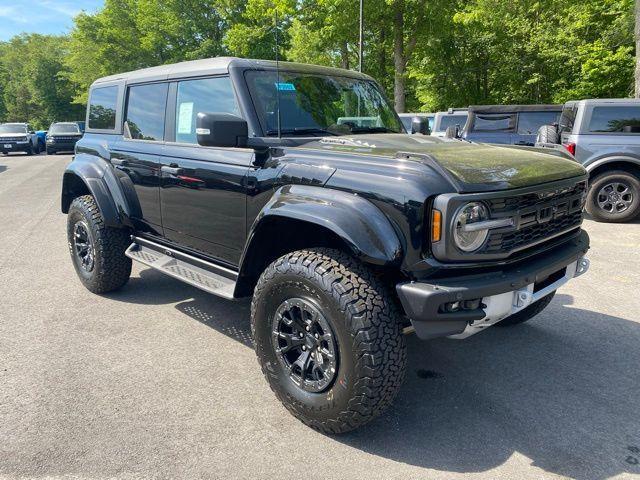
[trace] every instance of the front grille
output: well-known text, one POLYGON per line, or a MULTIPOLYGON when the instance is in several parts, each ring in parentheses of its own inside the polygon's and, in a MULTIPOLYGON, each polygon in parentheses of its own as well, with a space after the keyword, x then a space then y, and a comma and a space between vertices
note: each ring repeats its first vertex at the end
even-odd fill
POLYGON ((24 137, 4 137, 0 138, 0 143, 7 142, 11 142, 26 141, 26 138, 24 137))
POLYGON ((542 240, 553 237, 563 232, 567 231, 580 225, 582 221, 582 212, 578 211, 549 221, 545 223, 537 223, 520 229, 515 231, 502 233, 494 232, 489 235, 489 239, 482 250, 482 253, 496 253, 521 249, 521 248, 538 243, 542 240))
POLYGON ((77 137, 68 137, 56 136, 51 137, 53 138, 57 141, 63 141, 67 142, 79 140, 79 138, 77 137))
POLYGON ((495 230, 490 233, 487 241, 478 253, 491 254, 513 252, 537 244, 580 226, 583 218, 582 212, 586 196, 586 181, 569 187, 488 200, 492 217, 514 217, 514 226, 495 230))
POLYGON ((519 211, 547 203, 551 200, 560 200, 578 195, 582 195, 586 192, 587 184, 585 180, 576 184, 572 187, 568 187, 561 189, 557 189, 501 198, 492 199, 487 202, 492 214, 511 213, 515 211, 519 211))

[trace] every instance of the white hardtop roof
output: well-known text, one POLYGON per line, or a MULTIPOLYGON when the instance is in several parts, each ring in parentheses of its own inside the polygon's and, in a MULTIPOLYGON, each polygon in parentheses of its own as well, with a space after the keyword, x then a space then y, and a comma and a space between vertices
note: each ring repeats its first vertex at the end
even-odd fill
MULTIPOLYGON (((234 57, 215 57, 152 67, 108 76, 94 81, 93 86, 101 84, 124 80, 128 82, 143 81, 149 81, 222 74, 228 73, 231 65, 252 69, 275 68, 277 62, 268 60, 245 59, 234 57)), ((279 68, 283 71, 301 71, 311 73, 355 77, 353 78, 371 79, 367 75, 348 70, 290 62, 279 62, 279 68)))

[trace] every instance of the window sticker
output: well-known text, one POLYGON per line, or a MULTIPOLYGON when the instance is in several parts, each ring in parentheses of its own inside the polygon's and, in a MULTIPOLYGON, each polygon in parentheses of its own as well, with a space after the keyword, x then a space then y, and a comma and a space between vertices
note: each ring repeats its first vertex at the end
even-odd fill
POLYGON ((194 102, 185 102, 180 104, 179 108, 178 121, 178 134, 192 134, 192 128, 193 108, 194 102))
POLYGON ((296 89, 293 83, 281 82, 280 83, 276 82, 275 84, 277 89, 280 91, 296 91, 296 89))

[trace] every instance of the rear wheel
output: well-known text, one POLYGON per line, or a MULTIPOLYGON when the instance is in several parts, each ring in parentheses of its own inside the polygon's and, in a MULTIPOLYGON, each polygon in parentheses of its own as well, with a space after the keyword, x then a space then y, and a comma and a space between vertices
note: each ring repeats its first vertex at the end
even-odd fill
POLYGON ((130 243, 129 236, 125 230, 105 226, 102 216, 92 196, 86 195, 74 199, 68 212, 67 227, 68 245, 75 269, 83 285, 89 290, 95 293, 105 293, 119 288, 127 282, 130 276, 132 260, 125 256, 125 251, 130 243))
POLYGON ((495 325, 503 327, 518 325, 525 322, 533 318, 543 311, 551 302, 556 292, 553 292, 520 311, 502 320, 495 325))
POLYGON ((314 249, 294 252, 279 258, 262 273, 255 290, 251 310, 251 324, 257 357, 266 378, 275 394, 292 414, 306 424, 324 433, 339 433, 354 429, 370 421, 384 411, 394 399, 404 379, 406 364, 406 348, 394 299, 369 269, 343 252, 329 249, 314 249))
POLYGON ((586 204, 586 210, 596 220, 602 222, 620 223, 630 221, 640 213, 640 179, 631 173, 623 170, 606 172, 596 176, 591 182, 586 204))

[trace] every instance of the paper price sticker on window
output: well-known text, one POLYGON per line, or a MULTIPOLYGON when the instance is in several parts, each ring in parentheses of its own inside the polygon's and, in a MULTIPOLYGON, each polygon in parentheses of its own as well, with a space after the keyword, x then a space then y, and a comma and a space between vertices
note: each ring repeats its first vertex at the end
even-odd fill
POLYGON ((280 91, 296 91, 296 89, 293 83, 280 82, 276 82, 275 84, 276 88, 280 91))
POLYGON ((193 106, 193 102, 186 102, 179 105, 178 120, 178 134, 191 134, 192 132, 193 106))

